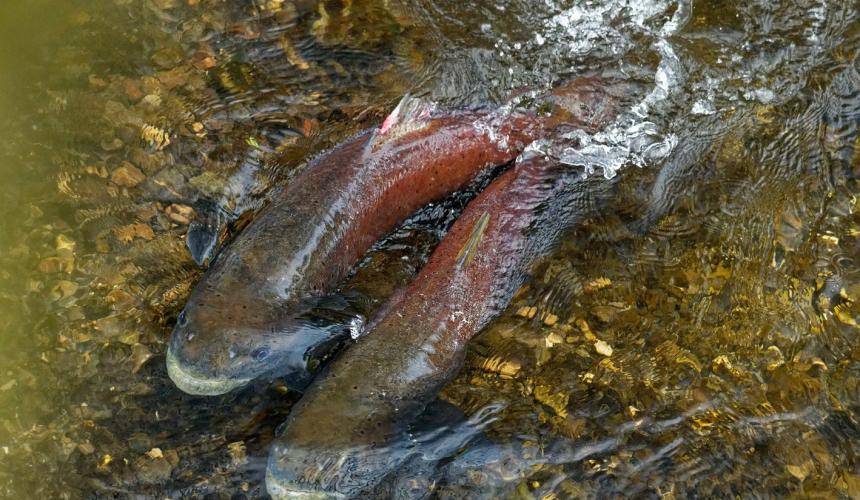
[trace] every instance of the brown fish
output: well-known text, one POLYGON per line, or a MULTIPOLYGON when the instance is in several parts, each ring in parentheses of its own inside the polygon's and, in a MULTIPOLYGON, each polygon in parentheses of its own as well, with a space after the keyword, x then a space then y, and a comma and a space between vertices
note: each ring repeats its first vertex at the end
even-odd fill
POLYGON ((380 127, 362 132, 313 160, 218 257, 192 293, 176 324, 167 352, 167 371, 177 387, 190 394, 211 395, 225 393, 260 376, 283 376, 300 388, 309 381, 310 362, 334 344, 359 333, 362 327, 354 314, 343 313, 341 320, 318 321, 308 312, 329 306, 322 304, 371 245, 421 206, 462 188, 490 167, 508 163, 542 131, 542 119, 530 112, 500 114, 487 109, 437 111, 430 103, 406 97, 380 127))
MULTIPOLYGON (((585 176, 581 169, 560 165, 534 152, 529 157, 505 172, 471 202, 411 285, 391 300, 368 333, 337 358, 319 375, 288 417, 284 429, 271 450, 267 472, 267 488, 272 497, 301 496, 353 496, 373 488, 384 476, 421 450, 420 438, 409 426, 461 366, 467 342, 506 307, 536 261, 550 252, 567 229, 594 212, 609 198, 612 182, 598 176, 585 176)), ((580 80, 568 89, 576 105, 570 123, 586 129, 601 124, 611 106, 598 81, 580 80)))

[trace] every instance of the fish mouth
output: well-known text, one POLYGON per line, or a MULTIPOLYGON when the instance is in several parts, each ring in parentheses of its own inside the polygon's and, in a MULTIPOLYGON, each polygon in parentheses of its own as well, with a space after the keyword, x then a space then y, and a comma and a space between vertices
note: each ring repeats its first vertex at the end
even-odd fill
POLYGON ((182 365, 179 360, 168 346, 166 357, 167 371, 170 378, 179 389, 188 394, 206 396, 222 395, 247 384, 253 380, 252 378, 217 378, 201 377, 186 370, 182 365))
POLYGON ((306 489, 292 482, 279 479, 274 475, 270 468, 267 468, 265 481, 268 494, 275 500, 286 499, 300 499, 317 500, 340 499, 346 498, 346 494, 316 490, 306 489))

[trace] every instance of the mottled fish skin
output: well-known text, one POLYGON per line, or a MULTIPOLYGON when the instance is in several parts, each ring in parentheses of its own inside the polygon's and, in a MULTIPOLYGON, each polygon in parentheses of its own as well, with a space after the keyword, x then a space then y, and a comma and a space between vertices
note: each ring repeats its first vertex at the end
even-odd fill
POLYGON ((189 394, 212 395, 225 393, 261 376, 285 376, 299 389, 310 380, 308 361, 316 351, 348 335, 348 324, 320 324, 302 316, 315 306, 315 299, 331 293, 371 245, 420 207, 463 187, 488 168, 510 162, 542 129, 542 118, 522 111, 499 117, 487 109, 439 112, 413 105, 406 107, 418 116, 387 119, 384 127, 360 133, 311 162, 220 255, 192 293, 174 328, 167 355, 168 374, 178 387, 189 394), (491 123, 494 139, 487 134, 486 123, 491 123))
MULTIPOLYGON (((537 260, 549 253, 567 230, 584 218, 594 214, 610 198, 613 182, 597 176, 583 177, 581 170, 560 166, 538 154, 523 160, 491 183, 467 207, 411 285, 388 305, 369 333, 343 353, 320 374, 290 414, 282 432, 272 446, 267 472, 267 487, 272 497, 287 497, 298 491, 332 497, 353 497, 371 489, 389 473, 421 449, 409 431, 409 424, 460 369, 467 342, 505 308, 537 260)), ((582 102, 603 105, 600 92, 591 86, 579 90, 582 102)))

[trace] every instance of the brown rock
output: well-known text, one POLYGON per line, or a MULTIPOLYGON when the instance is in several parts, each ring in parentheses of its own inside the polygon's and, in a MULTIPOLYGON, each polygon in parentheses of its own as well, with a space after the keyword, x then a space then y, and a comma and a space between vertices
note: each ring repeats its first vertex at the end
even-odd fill
POLYGON ((188 69, 183 66, 159 72, 157 76, 158 80, 168 89, 171 89, 185 85, 189 78, 188 69))
POLYGON ((169 219, 181 225, 188 225, 195 214, 195 213, 192 207, 186 205, 176 204, 171 204, 164 210, 169 219))
POLYGON ((122 140, 118 138, 114 138, 110 141, 102 141, 100 144, 103 150, 108 151, 115 151, 121 148, 123 144, 122 140))
POLYGON ((135 102, 139 101, 144 95, 136 81, 132 79, 124 79, 123 82, 123 89, 126 95, 130 101, 135 102))
POLYGON ((155 51, 152 55, 150 59, 154 65, 161 69, 173 68, 183 61, 183 55, 180 49, 175 46, 167 46, 155 51))
POLYGON ((84 442, 86 443, 81 443, 77 445, 77 450, 78 448, 79 452, 85 455, 91 455, 95 450, 94 446, 90 443, 88 442, 84 442))
POLYGON ((55 257, 50 257, 40 260, 38 267, 41 272, 47 274, 51 274, 59 272, 61 269, 61 263, 59 258, 55 257))
POLYGON ((136 344, 132 349, 132 353, 129 359, 131 365, 132 373, 137 373, 146 362, 153 357, 152 353, 144 344, 136 344))
POLYGON ((134 463, 138 479, 145 484, 151 484, 162 483, 168 479, 172 473, 173 467, 164 457, 153 458, 145 454, 137 459, 134 463))
POLYGON ((111 249, 110 243, 108 241, 106 235, 99 235, 96 239, 95 244, 97 252, 103 254, 110 253, 111 249))
POLYGON ((59 280, 52 289, 50 293, 51 298, 55 301, 72 296, 76 293, 79 287, 76 283, 68 280, 59 280))
POLYGON ((216 58, 213 55, 204 54, 198 55, 195 59, 194 64, 198 69, 207 70, 215 67, 218 63, 216 58))
POLYGON ((154 237, 154 231, 148 224, 136 223, 114 228, 114 233, 118 240, 126 243, 130 242, 136 238, 141 238, 148 241, 152 240, 154 237))
POLYGON ((111 181, 115 184, 125 187, 132 187, 136 186, 145 180, 146 176, 136 167, 125 160, 120 166, 111 172, 111 181))
POLYGON ((143 93, 141 96, 147 94, 155 93, 160 91, 160 82, 156 77, 152 76, 145 76, 141 78, 141 82, 143 93))
POLYGON ((94 75, 89 75, 89 82, 91 87, 97 90, 103 90, 108 86, 107 81, 102 78, 98 77, 94 75))
POLYGON ((164 457, 172 466, 176 466, 179 462, 179 457, 177 451, 173 449, 170 449, 163 452, 164 457))

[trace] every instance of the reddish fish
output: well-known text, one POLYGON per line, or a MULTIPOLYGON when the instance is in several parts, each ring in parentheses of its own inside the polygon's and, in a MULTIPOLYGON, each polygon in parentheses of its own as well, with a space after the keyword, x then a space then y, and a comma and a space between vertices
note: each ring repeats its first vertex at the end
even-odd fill
MULTIPOLYGON (((219 256, 193 291, 173 330, 167 354, 167 370, 174 383, 186 393, 206 395, 222 394, 261 376, 285 376, 299 387, 309 381, 309 361, 333 342, 349 337, 346 325, 337 321, 319 322, 305 314, 320 306, 319 299, 331 294, 370 246, 421 206, 462 188, 488 168, 509 162, 542 131, 542 119, 528 112, 497 115, 487 110, 437 111, 423 101, 405 98, 379 128, 362 132, 312 161, 219 256)), ((345 322, 355 318, 345 314, 345 322)))
MULTIPOLYGON (((411 455, 420 452, 408 426, 460 368, 468 341, 505 308, 537 260, 549 253, 564 232, 582 218, 593 214, 609 195, 612 183, 604 178, 585 177, 580 170, 559 165, 537 154, 519 163, 491 183, 467 207, 411 285, 389 303, 368 334, 356 342, 318 376, 288 417, 284 430, 272 448, 267 471, 267 488, 272 497, 301 496, 353 496, 368 490, 411 455)), ((582 80, 570 88, 579 111, 569 119, 591 120, 606 116, 607 99, 595 82, 582 80)), ((580 127, 600 125, 594 121, 585 121, 580 127)))

